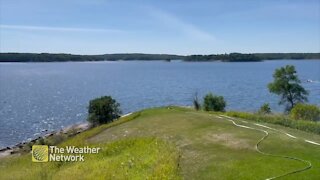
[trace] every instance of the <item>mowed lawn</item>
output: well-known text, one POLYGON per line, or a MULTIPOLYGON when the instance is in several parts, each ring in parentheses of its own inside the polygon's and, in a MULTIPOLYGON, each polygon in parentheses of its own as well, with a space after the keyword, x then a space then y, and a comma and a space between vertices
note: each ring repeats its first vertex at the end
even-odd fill
MULTIPOLYGON (((64 142, 59 146, 72 145, 80 146, 87 145, 103 148, 100 154, 89 155, 85 163, 73 162, 59 163, 55 162, 43 163, 31 163, 31 154, 0 159, 0 179, 61 179, 65 178, 72 179, 191 179, 264 179, 287 173, 308 166, 304 163, 284 158, 266 156, 258 153, 255 149, 256 144, 265 134, 258 131, 237 127, 225 118, 221 119, 215 115, 205 112, 198 112, 187 108, 171 107, 149 109, 135 113, 112 123, 92 129, 64 142)), ((312 162, 312 168, 306 171, 286 176, 280 179, 320 179, 320 146, 307 143, 300 139, 294 139, 278 132, 257 126, 252 122, 245 123, 240 120, 234 120, 239 124, 266 130, 270 133, 269 137, 261 143, 260 149, 265 152, 273 154, 291 156, 312 162)), ((289 133, 297 137, 300 137, 320 143, 320 136, 280 126, 269 124, 263 124, 289 133)))

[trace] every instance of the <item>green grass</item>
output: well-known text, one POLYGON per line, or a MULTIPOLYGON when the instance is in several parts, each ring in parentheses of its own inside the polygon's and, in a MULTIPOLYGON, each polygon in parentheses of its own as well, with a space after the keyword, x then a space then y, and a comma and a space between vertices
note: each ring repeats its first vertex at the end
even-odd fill
MULTIPOLYGON (((98 147, 102 147, 103 151, 101 153, 88 156, 85 163, 59 163, 55 162, 43 163, 31 163, 31 154, 0 159, 0 179, 62 179, 68 177, 68 179, 76 179, 80 177, 84 179, 213 179, 262 179, 283 174, 290 171, 304 167, 303 163, 287 159, 265 156, 255 152, 255 144, 265 134, 261 132, 237 127, 225 119, 220 119, 210 113, 177 107, 164 107, 144 110, 109 124, 103 125, 80 134, 64 142, 59 146, 72 145, 81 146, 86 145, 98 147)), ((285 177, 281 179, 320 179, 320 146, 308 144, 299 139, 293 139, 272 130, 264 129, 269 131, 270 135, 261 145, 261 150, 265 152, 282 155, 289 155, 310 161, 313 166, 310 170, 285 177)), ((295 136, 309 139, 320 143, 320 136, 297 130, 273 124, 261 123, 270 127, 285 131, 295 136)), ((246 126, 257 127, 249 121, 246 126)), ((241 121, 237 120, 237 124, 245 124, 241 121)))
POLYGON ((281 125, 284 126, 300 130, 313 133, 320 135, 320 123, 312 121, 302 120, 295 120, 283 115, 263 115, 255 114, 244 112, 238 112, 233 111, 225 113, 230 116, 235 117, 251 120, 259 122, 264 122, 281 125))
POLYGON ((86 155, 85 162, 71 162, 63 163, 59 162, 41 163, 32 163, 30 154, 22 157, 16 157, 8 159, 4 159, 1 163, 0 179, 67 179, 95 179, 175 179, 179 179, 178 166, 177 166, 179 155, 173 145, 164 141, 154 138, 130 138, 110 143, 96 145, 97 147, 101 147, 102 149, 99 154, 94 154, 86 155))

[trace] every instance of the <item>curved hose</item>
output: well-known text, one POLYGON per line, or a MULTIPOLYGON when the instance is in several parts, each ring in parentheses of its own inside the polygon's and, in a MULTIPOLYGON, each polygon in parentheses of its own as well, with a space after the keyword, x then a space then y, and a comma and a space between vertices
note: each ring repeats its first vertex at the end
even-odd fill
POLYGON ((259 145, 263 142, 262 141, 266 139, 269 135, 268 131, 267 131, 260 129, 253 128, 251 127, 238 124, 233 121, 232 118, 231 118, 227 116, 222 115, 220 116, 216 116, 219 118, 227 118, 227 120, 232 122, 235 126, 245 128, 254 130, 259 131, 265 133, 265 135, 256 143, 256 147, 255 148, 257 152, 266 156, 269 156, 282 158, 289 159, 305 163, 307 166, 303 168, 292 171, 289 172, 281 175, 268 178, 265 179, 267 180, 271 180, 289 175, 300 172, 305 171, 311 168, 312 166, 311 162, 301 159, 294 157, 280 155, 276 155, 268 153, 263 152, 259 149, 259 145))

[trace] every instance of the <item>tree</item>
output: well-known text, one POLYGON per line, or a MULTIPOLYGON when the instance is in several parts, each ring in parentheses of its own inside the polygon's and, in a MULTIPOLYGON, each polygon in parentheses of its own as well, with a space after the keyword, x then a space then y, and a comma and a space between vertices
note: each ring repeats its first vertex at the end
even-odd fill
POLYGON ((214 95, 211 93, 207 94, 204 98, 203 107, 205 111, 225 111, 226 103, 223 97, 224 96, 218 96, 214 95))
POLYGON ((292 117, 293 118, 299 120, 299 119, 306 120, 315 121, 319 121, 320 119, 320 108, 315 105, 305 104, 298 104, 291 110, 290 114, 292 117))
POLYGON ((119 110, 120 104, 115 101, 111 96, 105 96, 98 98, 94 99, 89 102, 88 113, 89 113, 88 120, 90 122, 95 126, 100 124, 112 122, 115 119, 119 118, 121 113, 121 112, 120 108, 119 110))
POLYGON ((270 114, 271 113, 271 109, 268 103, 264 103, 260 108, 258 112, 260 114, 270 114))
POLYGON ((193 100, 193 104, 196 111, 197 109, 197 111, 201 109, 201 107, 200 103, 198 99, 198 94, 196 93, 193 100))
POLYGON ((274 80, 273 82, 268 84, 269 91, 276 94, 281 96, 281 101, 280 99, 279 104, 285 104, 286 106, 286 111, 290 111, 297 103, 302 103, 308 101, 307 97, 308 93, 301 85, 301 82, 298 77, 294 66, 290 65, 285 65, 287 66, 276 69, 273 75, 274 80))

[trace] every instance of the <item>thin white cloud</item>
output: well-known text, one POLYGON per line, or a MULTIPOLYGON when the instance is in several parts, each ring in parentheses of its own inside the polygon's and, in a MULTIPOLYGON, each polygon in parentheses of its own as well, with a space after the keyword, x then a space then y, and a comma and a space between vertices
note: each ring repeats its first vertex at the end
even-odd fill
POLYGON ((212 34, 203 30, 191 23, 183 21, 176 16, 172 14, 158 9, 154 7, 148 6, 146 8, 151 16, 162 22, 165 25, 170 28, 174 28, 188 36, 190 38, 207 41, 214 41, 217 39, 212 34))
POLYGON ((125 31, 114 29, 110 29, 84 28, 78 28, 62 27, 58 27, 40 26, 35 26, 17 25, 7 25, 1 24, 0 27, 0 29, 9 29, 22 30, 41 31, 52 31, 71 32, 97 32, 116 33, 120 33, 125 31))

